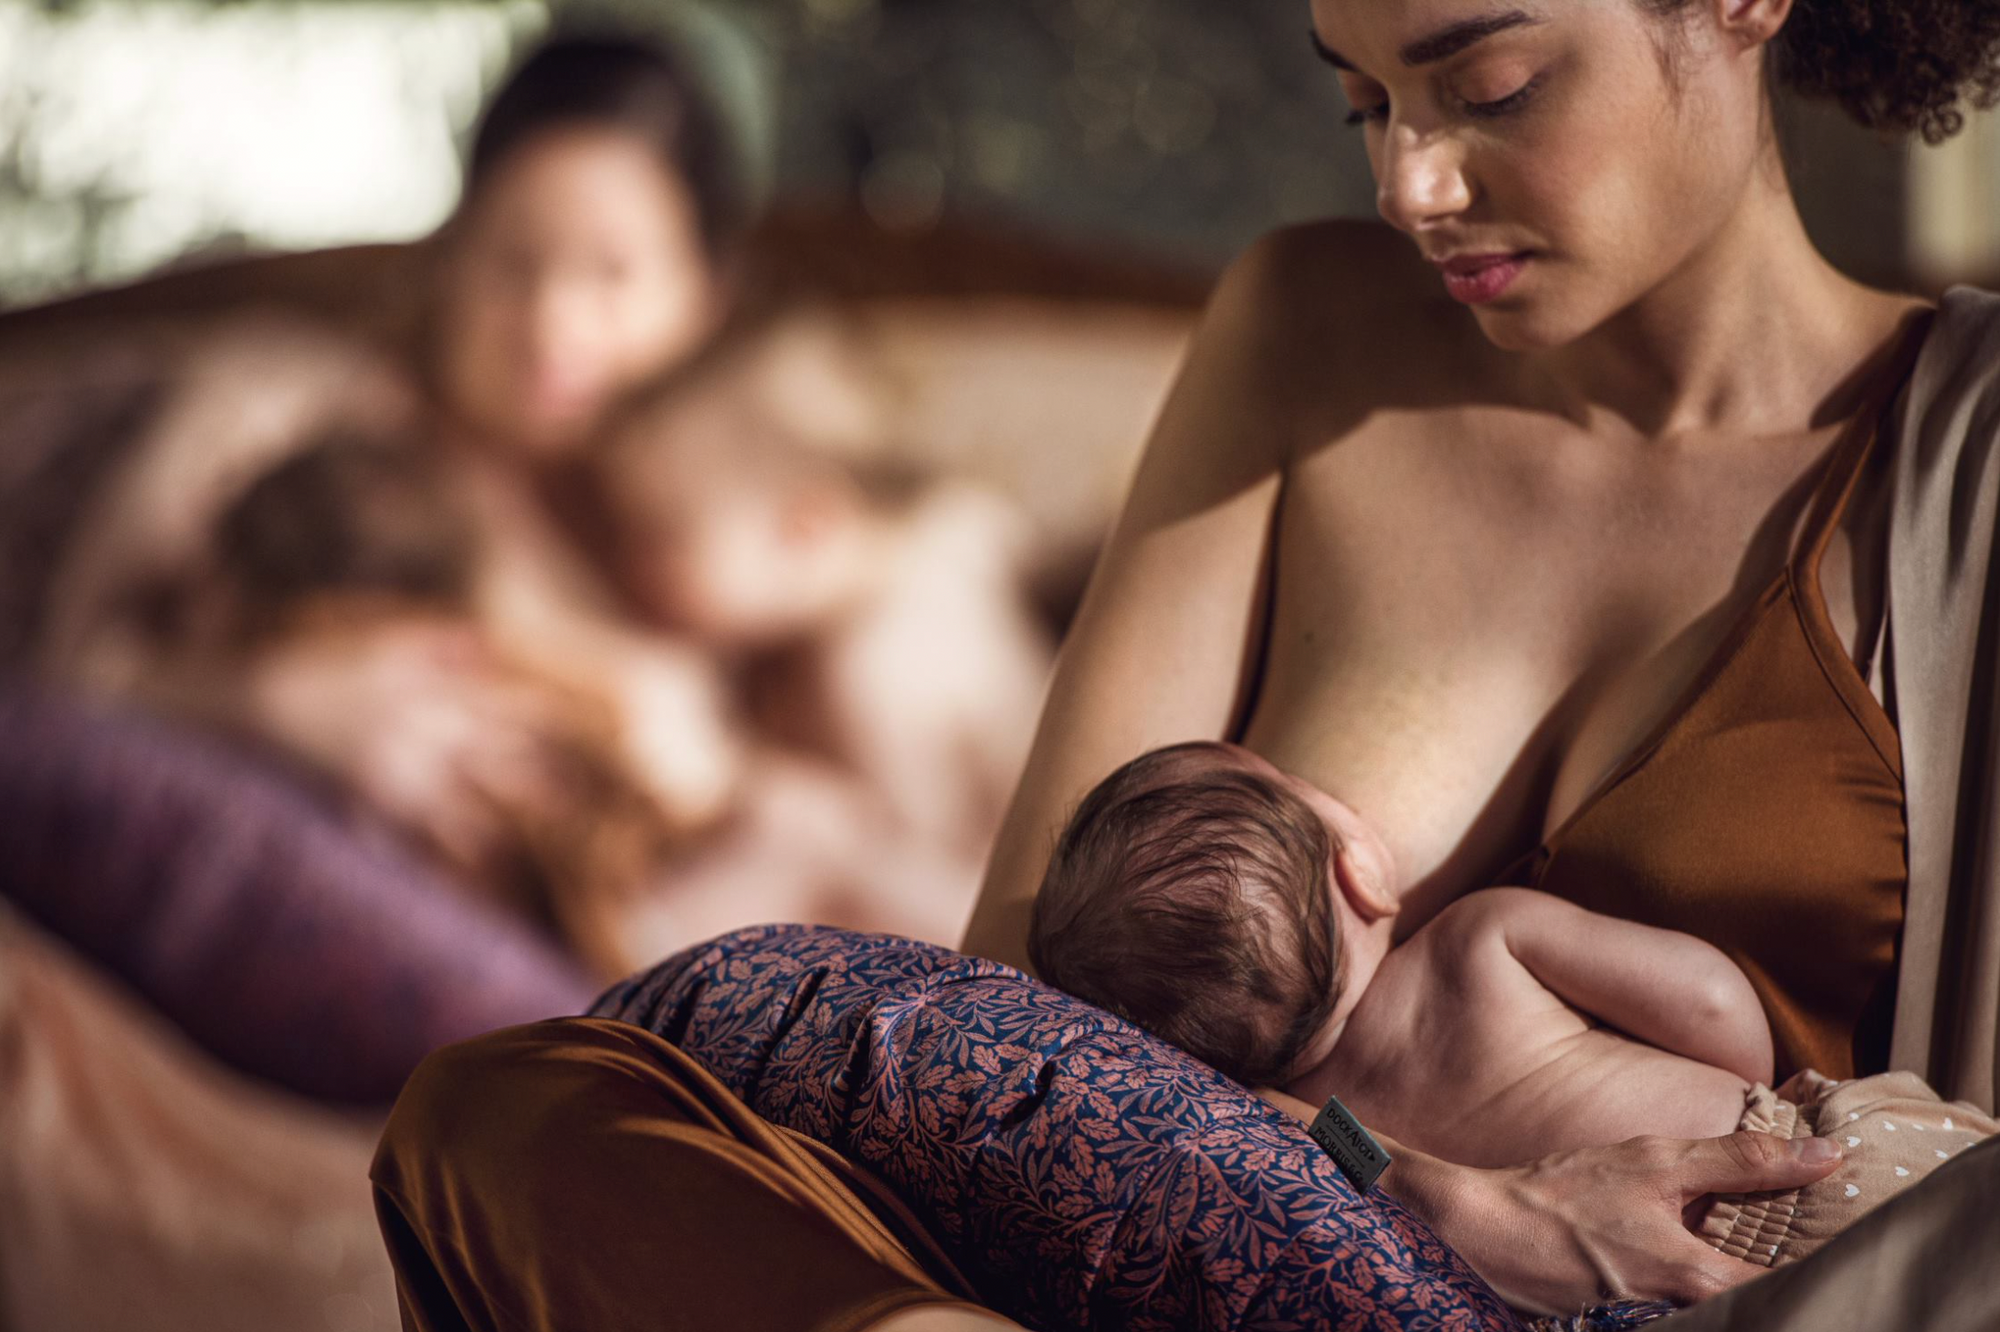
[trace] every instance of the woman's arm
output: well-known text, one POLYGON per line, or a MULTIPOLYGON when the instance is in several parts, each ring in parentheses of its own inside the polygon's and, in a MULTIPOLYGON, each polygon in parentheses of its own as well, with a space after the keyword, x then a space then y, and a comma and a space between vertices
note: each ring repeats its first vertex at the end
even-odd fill
MULTIPOLYGON (((1687 1204, 1709 1193, 1796 1189, 1830 1174, 1842 1156, 1836 1143, 1820 1138, 1783 1139, 1744 1131, 1724 1138, 1694 1141, 1648 1138, 1561 1154, 1517 1167, 1484 1169, 1454 1165, 1376 1135, 1393 1158, 1378 1185, 1416 1213, 1513 1307, 1535 1313, 1563 1314, 1612 1297, 1696 1302, 1769 1270, 1723 1255, 1689 1232, 1682 1218, 1687 1204)), ((1257 1095, 1309 1125, 1317 1109, 1284 1093, 1264 1088, 1257 1095)))
POLYGON ((1099 563, 1058 661, 1027 767, 1000 833, 964 944, 965 950, 1025 968, 1029 915, 1053 842, 1069 812, 1090 787, 1123 762, 1153 747, 1190 739, 1224 737, 1239 718, 1261 636, 1268 545, 1286 457, 1286 410, 1276 369, 1283 355, 1265 324, 1277 279, 1273 241, 1253 249, 1224 276, 1145 453, 1130 498, 1099 563))
POLYGON ((314 326, 282 317, 255 315, 236 318, 203 334, 171 360, 172 392, 130 453, 91 498, 65 548, 48 593, 49 618, 38 634, 36 666, 45 677, 119 693, 135 692, 152 666, 153 649, 132 631, 123 602, 138 585, 169 578, 209 577, 205 564, 214 518, 252 479, 298 452, 329 426, 344 425, 366 432, 393 432, 414 420, 416 402, 403 380, 371 351, 314 326))

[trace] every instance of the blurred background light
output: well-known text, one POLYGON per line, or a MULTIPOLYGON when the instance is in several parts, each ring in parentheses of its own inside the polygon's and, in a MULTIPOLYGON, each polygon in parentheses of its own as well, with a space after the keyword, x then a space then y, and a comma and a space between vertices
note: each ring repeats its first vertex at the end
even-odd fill
POLYGON ((457 193, 455 128, 467 122, 519 36, 540 29, 545 12, 529 2, 217 4, 92 1, 55 10, 15 2, 0 7, 0 284, 16 300, 142 272, 192 251, 243 245, 290 248, 420 235, 444 217, 457 193))
MULTIPOLYGON (((920 231, 946 218, 987 218, 1211 268, 1266 228, 1312 217, 1373 214, 1373 191, 1359 135, 1340 125, 1345 107, 1334 81, 1308 52, 1303 0, 768 0, 586 0, 588 8, 697 35, 760 181, 777 195, 854 206, 892 231, 920 231)), ((0 0, 0 302, 14 304, 129 277, 189 255, 416 237, 443 217, 457 189, 456 151, 480 98, 520 43, 584 4, 527 0, 0 0)), ((1935 282, 2000 271, 2000 134, 1984 121, 1942 151, 1879 143, 1823 109, 1795 113, 1792 159, 1809 225, 1832 259, 1867 279, 1935 282)))
MULTIPOLYGON (((921 230, 948 214, 995 216, 1089 240, 1140 241, 1163 255, 1211 265, 1275 222, 1371 208, 1359 138, 1341 129, 1339 91, 1306 51, 1304 7, 1284 3, 1223 7, 1178 0, 747 0, 698 8, 665 0, 593 0, 587 10, 695 31, 758 171, 783 194, 854 204, 891 229, 921 230)), ((415 237, 437 223, 457 191, 456 151, 479 101, 518 43, 545 29, 553 13, 541 0, 88 0, 67 4, 0 0, 0 299, 12 304, 132 276, 187 255, 415 237)))

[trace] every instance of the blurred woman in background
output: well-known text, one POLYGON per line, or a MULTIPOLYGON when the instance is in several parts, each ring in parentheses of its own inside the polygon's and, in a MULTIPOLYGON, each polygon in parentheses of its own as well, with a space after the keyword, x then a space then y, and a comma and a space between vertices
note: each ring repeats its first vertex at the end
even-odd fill
MULTIPOLYGON (((576 738, 579 692, 615 716, 618 768, 681 827, 713 819, 731 794, 736 762, 716 684, 699 654, 622 619, 616 595, 595 573, 563 494, 563 474, 619 395, 688 358, 709 339, 727 309, 729 253, 747 210, 717 116, 673 52, 638 40, 589 36, 546 42, 505 82, 478 126, 462 206, 427 247, 421 342, 402 365, 320 328, 265 316, 230 321, 176 350, 163 399, 84 500, 60 551, 30 643, 37 674, 57 691, 5 689, 0 748, 19 757, 7 823, 46 831, 0 864, 0 892, 245 1071, 330 1100, 380 1100, 417 1056, 379 1022, 384 995, 406 1010, 432 990, 462 986, 464 961, 494 961, 486 924, 413 931, 367 927, 403 919, 445 881, 378 836, 343 852, 334 819, 315 824, 313 864, 301 861, 297 783, 286 771, 117 715, 84 715, 59 695, 83 691, 232 732, 279 752, 403 829, 463 876, 491 867, 564 771, 560 756, 576 738), (451 507, 434 522, 469 534, 467 604, 448 614, 299 613, 254 634, 218 629, 212 610, 228 569, 219 520, 266 475, 342 430, 423 450, 451 507), (286 1049, 287 1012, 351 1016, 302 1071, 254 1052, 286 1049), (176 964, 191 939, 215 961, 197 972, 176 964), (334 872, 344 855, 376 865, 367 876, 334 872)), ((587 993, 569 965, 551 953, 516 969, 527 979, 456 1011, 439 1040, 572 1005, 587 993)))
MULTIPOLYGON (((475 883, 548 873, 548 828, 577 813, 577 758, 651 807, 650 823, 697 844, 661 874, 628 855, 622 886, 588 873, 590 891, 649 888, 645 937, 672 946, 749 920, 807 918, 949 938, 962 922, 977 866, 912 852, 907 893, 858 882, 900 834, 875 795, 826 764, 753 748, 737 729, 711 644, 678 640, 639 620, 613 575, 592 465, 607 418, 640 387, 686 370, 727 322, 749 191, 717 111, 674 50, 626 36, 568 35, 545 42, 504 82, 477 124, 460 207, 421 252, 420 308, 399 364, 315 327, 240 318, 200 340, 171 398, 92 507, 54 579, 40 673, 254 738, 302 763, 475 883), (341 435, 422 453, 436 544, 463 528, 467 551, 451 551, 453 597, 414 605, 392 571, 385 586, 349 576, 369 566, 366 515, 309 512, 339 506, 338 486, 293 487, 292 512, 266 514, 299 539, 316 532, 321 567, 295 571, 326 593, 249 633, 214 604, 243 571, 219 534, 260 478, 341 435)), ((543 903, 605 974, 650 960, 621 949, 603 912, 543 903)))
POLYGON ((552 719, 491 657, 609 697, 633 768, 676 823, 702 823, 722 807, 736 778, 737 757, 722 723, 718 688, 698 656, 626 625, 615 593, 591 567, 588 517, 577 504, 573 470, 609 408, 630 390, 686 361, 711 338, 727 311, 730 255, 746 216, 746 191, 717 115, 670 50, 622 38, 559 38, 538 49, 499 90, 477 128, 461 206, 433 242, 434 262, 413 372, 423 391, 422 424, 476 533, 475 607, 482 638, 441 626, 355 635, 343 627, 302 635, 244 665, 251 725, 342 779, 369 802, 420 832, 462 866, 486 860, 503 832, 493 804, 532 801, 552 719))
MULTIPOLYGON (((460 208, 421 254, 419 341, 395 357, 295 319, 241 316, 166 347, 157 402, 101 452, 111 460, 79 496, 22 640, 42 687, 0 681, 0 828, 0 1047, 22 1053, 0 1119, 48 1130, 0 1135, 0 1267, 35 1272, 0 1301, 0 1322, 93 1327, 111 1310, 131 1327, 287 1327, 321 1305, 331 1325, 387 1328, 394 1319, 384 1258, 372 1241, 364 1166, 373 1128, 321 1107, 383 1105, 431 1045, 581 1006, 591 991, 579 967, 509 914, 464 898, 418 854, 337 816, 285 767, 124 711, 129 703, 258 741, 398 824, 465 879, 492 863, 563 769, 550 755, 577 738, 575 695, 586 687, 618 716, 623 763, 653 801, 690 825, 715 818, 736 780, 718 687, 698 654, 623 618, 615 592, 596 574, 563 478, 614 401, 702 348, 728 311, 730 253, 746 214, 746 192, 717 117, 676 52, 624 37, 578 37, 546 42, 509 77, 480 120, 460 208), (420 450, 444 500, 435 531, 469 534, 467 603, 444 613, 302 611, 247 632, 212 615, 230 572, 222 521, 266 477, 343 432, 420 450), (88 1163, 133 1161, 115 1181, 88 1163)), ((319 576, 352 552, 323 548, 308 573, 319 576)))
POLYGON ((624 627, 615 593, 595 575, 564 480, 608 408, 629 389, 682 363, 709 340, 727 310, 729 256, 746 214, 746 191, 717 115, 671 50, 627 37, 558 37, 537 49, 501 87, 478 125, 460 207, 422 252, 426 270, 418 337, 400 365, 312 326, 241 319, 202 339, 187 359, 172 397, 72 539, 51 591, 39 673, 255 735, 304 760, 465 868, 491 860, 504 829, 494 806, 535 799, 542 751, 560 720, 518 667, 609 695, 649 793, 685 823, 712 818, 735 780, 735 754, 721 723, 718 689, 697 655, 624 627), (185 605, 214 575, 214 520, 250 482, 331 429, 416 439, 443 464, 444 484, 473 530, 477 632, 445 621, 301 624, 278 640, 246 645, 189 641, 185 605))

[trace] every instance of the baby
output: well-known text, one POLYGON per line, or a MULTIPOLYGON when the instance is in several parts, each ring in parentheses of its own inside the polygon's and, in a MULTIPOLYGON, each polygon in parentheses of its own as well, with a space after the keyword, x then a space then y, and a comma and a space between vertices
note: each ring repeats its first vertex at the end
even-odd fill
MULTIPOLYGON (((700 692, 691 691, 665 715, 647 713, 632 688, 649 680, 671 691, 674 675, 635 676, 631 645, 547 623, 551 651, 495 625, 508 614, 491 596, 490 542, 479 542, 473 507, 431 450, 398 437, 332 435, 319 438, 251 485, 214 525, 212 572, 201 603, 202 635, 240 651, 357 644, 364 669, 393 668, 406 644, 460 643, 475 650, 450 654, 463 677, 504 690, 533 724, 528 747, 498 779, 483 766, 465 778, 494 826, 472 851, 439 845, 467 884, 494 894, 551 928, 601 977, 614 980, 703 938, 763 920, 800 920, 955 940, 978 882, 978 864, 912 846, 855 780, 809 758, 746 747, 721 806, 674 798, 698 790, 648 765, 650 731, 667 745, 709 746, 700 692)), ((735 743, 735 717, 717 705, 715 727, 735 743)))
POLYGON ((850 465, 799 438, 741 371, 725 361, 697 380, 675 387, 625 420, 602 460, 600 475, 619 580, 653 620, 732 659, 761 738, 796 752, 816 755, 864 782, 913 837, 980 862, 1023 765, 1051 657, 1047 636, 1027 608, 1019 575, 1024 543, 1015 514, 1001 500, 973 488, 850 465))
POLYGON ((1115 772, 1086 797, 1059 841, 1034 909, 1029 955, 1045 980, 1151 1030, 1248 1086, 1280 1085, 1313 1106, 1336 1094, 1362 1122, 1409 1146, 1461 1164, 1498 1166, 1646 1134, 1703 1139, 1749 1128, 1787 1136, 1835 1136, 1848 1150, 1835 1175, 1796 1194, 1717 1198, 1699 1224, 1702 1235, 1723 1252, 1768 1266, 1802 1258, 1866 1211, 2000 1126, 1970 1105, 1941 1103, 1914 1075, 1892 1073, 1838 1084, 1806 1071, 1772 1092, 1773 1044, 1755 991, 1727 955, 1694 937, 1595 914, 1532 889, 1498 888, 1467 895, 1393 949, 1394 871, 1387 849, 1350 807, 1238 746, 1199 742, 1152 751, 1115 772), (1451 1070, 1455 1093, 1442 1105, 1429 1092, 1439 1063, 1451 1070))
MULTIPOLYGON (((318 438, 256 480, 218 516, 213 531, 211 576, 189 597, 179 629, 185 637, 243 651, 271 647, 304 635, 359 641, 398 635, 474 634, 475 536, 466 513, 453 502, 432 453, 398 437, 334 432, 318 438)), ((627 895, 647 880, 682 831, 630 767, 620 745, 621 718, 611 697, 546 677, 488 648, 466 666, 534 701, 543 726, 534 760, 537 779, 521 790, 490 783, 485 793, 506 832, 505 845, 457 867, 468 882, 495 895, 566 937, 583 959, 605 975, 624 974, 591 923, 590 898, 627 895)))

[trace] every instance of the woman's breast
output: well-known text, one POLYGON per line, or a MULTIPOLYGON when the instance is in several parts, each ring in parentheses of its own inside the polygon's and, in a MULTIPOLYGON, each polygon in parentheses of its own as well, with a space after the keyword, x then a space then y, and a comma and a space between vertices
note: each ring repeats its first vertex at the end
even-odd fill
MULTIPOLYGON (((1492 884, 1503 867, 1536 841, 1539 825, 1534 759, 1522 755, 1534 743, 1540 703, 1476 662, 1467 661, 1451 683, 1367 668, 1331 668, 1309 687, 1289 688, 1273 680, 1241 738, 1245 745, 1350 805, 1386 845, 1395 864, 1403 905, 1396 933, 1403 939, 1464 893, 1492 884)), ((1427 664, 1453 674, 1453 661, 1438 654, 1427 664)))
POLYGON ((1522 570, 1550 563, 1548 532, 1523 534, 1480 507, 1464 505, 1443 465, 1417 467, 1402 441, 1389 448, 1369 434, 1313 459, 1288 481, 1279 519, 1268 614, 1243 743, 1356 808, 1393 852, 1410 916, 1427 918, 1458 895, 1490 883, 1492 874, 1539 838, 1538 770, 1546 763, 1543 722, 1569 678, 1557 580, 1524 577, 1522 570))
POLYGON ((1592 550, 1556 521, 1515 525, 1475 506, 1452 507, 1452 487, 1420 485, 1392 472, 1391 479, 1430 500, 1409 512, 1387 512, 1359 477, 1309 475, 1286 500, 1254 706, 1239 738, 1273 762, 1333 793, 1365 817, 1394 855, 1406 895, 1397 933, 1404 938, 1463 893, 1504 881, 1501 872, 1545 837, 1552 807, 1564 816, 1674 703, 1723 632, 1709 622, 1718 604, 1730 611, 1734 561, 1721 557, 1649 563, 1613 550, 1592 550))

